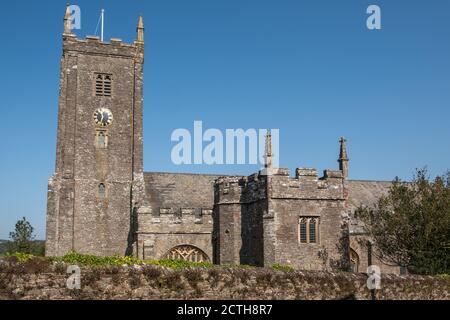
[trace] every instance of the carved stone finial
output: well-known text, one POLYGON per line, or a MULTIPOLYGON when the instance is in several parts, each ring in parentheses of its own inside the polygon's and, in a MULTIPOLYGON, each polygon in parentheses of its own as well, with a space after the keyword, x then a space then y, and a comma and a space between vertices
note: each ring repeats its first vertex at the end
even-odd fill
POLYGON ((137 29, 137 34, 136 43, 139 44, 144 44, 144 28, 143 17, 141 16, 139 16, 138 24, 137 29))

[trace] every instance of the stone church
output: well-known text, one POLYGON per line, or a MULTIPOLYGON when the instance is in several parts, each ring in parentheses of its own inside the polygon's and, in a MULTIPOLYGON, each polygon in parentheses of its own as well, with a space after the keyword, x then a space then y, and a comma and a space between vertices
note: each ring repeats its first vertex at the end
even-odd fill
POLYGON ((71 29, 70 13, 67 9, 64 21, 63 52, 61 60, 58 123, 55 174, 49 179, 46 238, 46 255, 59 256, 72 251, 96 255, 133 255, 142 259, 183 259, 193 261, 210 261, 217 264, 246 264, 258 266, 271 266, 276 263, 311 270, 329 270, 346 266, 363 273, 370 264, 380 265, 382 272, 398 272, 399 268, 382 263, 352 212, 360 205, 370 205, 389 188, 390 182, 349 180, 346 141, 341 139, 337 170, 325 170, 323 176, 319 176, 315 168, 297 168, 292 176, 288 169, 271 167, 271 132, 266 135, 265 169, 248 176, 229 176, 149 172, 143 172, 143 93, 144 27, 142 17, 138 21, 136 41, 129 45, 114 37, 107 43, 94 36, 78 39, 71 29))

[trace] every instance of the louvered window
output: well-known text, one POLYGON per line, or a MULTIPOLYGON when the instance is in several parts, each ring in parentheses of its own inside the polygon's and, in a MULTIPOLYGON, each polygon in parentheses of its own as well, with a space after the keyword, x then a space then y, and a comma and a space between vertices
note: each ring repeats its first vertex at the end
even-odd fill
POLYGON ((110 97, 112 94, 112 76, 109 74, 96 74, 95 77, 95 92, 96 96, 101 96, 110 97))

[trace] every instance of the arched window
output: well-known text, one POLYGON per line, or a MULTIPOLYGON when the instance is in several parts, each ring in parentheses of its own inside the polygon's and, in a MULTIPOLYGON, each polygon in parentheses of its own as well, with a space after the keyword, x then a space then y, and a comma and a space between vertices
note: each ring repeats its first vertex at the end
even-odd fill
POLYGON ((309 224, 309 242, 312 243, 316 243, 316 219, 310 219, 309 224))
POLYGON ((319 217, 300 217, 299 222, 299 242, 303 244, 312 243, 318 243, 319 241, 319 217))
POLYGON ((357 253, 351 247, 350 249, 350 262, 351 270, 356 273, 359 269, 359 257, 357 253))
POLYGON ((305 218, 301 218, 300 221, 300 242, 303 243, 307 243, 307 219, 305 218))
POLYGON ((181 245, 173 248, 164 256, 164 259, 177 260, 181 260, 195 262, 209 262, 210 260, 208 256, 204 252, 198 248, 194 246, 188 245, 181 245))
POLYGON ((100 183, 98 187, 98 196, 101 198, 105 198, 106 196, 106 188, 104 183, 100 183))

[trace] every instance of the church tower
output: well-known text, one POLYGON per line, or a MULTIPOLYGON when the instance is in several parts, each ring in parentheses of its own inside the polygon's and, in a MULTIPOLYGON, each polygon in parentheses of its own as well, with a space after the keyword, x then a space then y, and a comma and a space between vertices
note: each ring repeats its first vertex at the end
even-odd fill
POLYGON ((84 40, 78 39, 71 29, 71 13, 68 6, 64 19, 63 52, 61 61, 56 161, 55 174, 49 179, 47 213, 46 256, 59 256, 71 251, 97 255, 130 254, 134 235, 132 224, 134 208, 142 201, 144 184, 143 176, 142 111, 144 44, 144 29, 142 17, 139 18, 136 41, 132 44, 125 44, 119 39, 112 39, 109 43, 103 42, 97 37, 89 36, 84 40))

